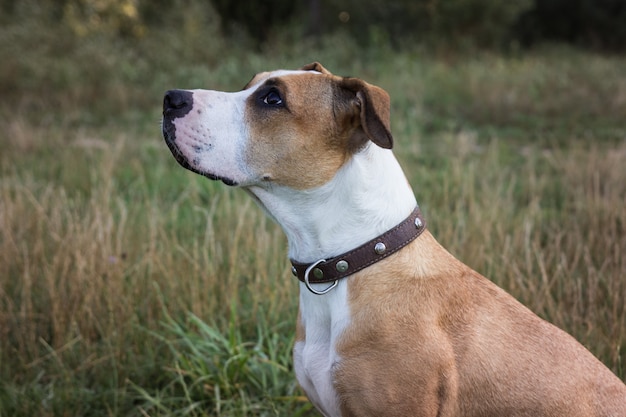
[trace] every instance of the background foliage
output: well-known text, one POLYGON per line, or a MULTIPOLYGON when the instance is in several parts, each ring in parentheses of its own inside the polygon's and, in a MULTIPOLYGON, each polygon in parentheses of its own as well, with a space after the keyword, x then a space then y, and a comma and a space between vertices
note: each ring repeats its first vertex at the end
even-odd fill
MULTIPOLYGON (((246 3, 226 13, 223 5, 197 0, 53 0, 1 2, 0 24, 0 122, 0 368, 0 416, 163 416, 316 415, 294 382, 291 355, 298 289, 289 272, 283 234, 242 193, 180 169, 163 143, 158 128, 163 91, 173 87, 239 90, 256 72, 274 68, 295 68, 317 59, 336 73, 361 77, 390 91, 396 152, 413 186, 435 236, 458 257, 506 289, 534 311, 575 336, 623 380, 626 375, 626 210, 626 78, 626 59, 592 30, 582 30, 566 45, 540 43, 527 50, 518 30, 546 13, 536 3, 489 2, 390 2, 386 9, 375 2, 349 3, 311 1, 271 12, 259 3, 257 28, 248 28, 246 3)), ((569 2, 552 12, 564 16, 583 2, 569 2)), ((560 38, 535 30, 530 43, 560 38)), ((586 10, 577 25, 590 25, 594 18, 586 10)), ((618 19, 622 9, 614 5, 609 17, 618 19)))
POLYGON ((503 49, 534 45, 546 41, 557 41, 590 48, 618 51, 626 47, 626 3, 620 0, 523 0, 507 2, 495 0, 393 0, 382 2, 378 0, 310 0, 299 2, 288 0, 269 0, 261 2, 254 0, 208 0, 202 1, 180 0, 52 0, 16 2, 12 0, 1 0, 0 5, 6 21, 26 17, 36 10, 51 22, 68 25, 79 35, 94 31, 113 32, 125 37, 142 37, 148 29, 157 30, 164 25, 180 24, 181 8, 194 8, 199 14, 198 19, 220 20, 222 31, 230 35, 244 31, 259 45, 289 27, 297 28, 291 33, 298 39, 312 35, 317 36, 343 29, 362 44, 385 41, 400 46, 416 42, 443 45, 449 48, 485 47, 503 49))

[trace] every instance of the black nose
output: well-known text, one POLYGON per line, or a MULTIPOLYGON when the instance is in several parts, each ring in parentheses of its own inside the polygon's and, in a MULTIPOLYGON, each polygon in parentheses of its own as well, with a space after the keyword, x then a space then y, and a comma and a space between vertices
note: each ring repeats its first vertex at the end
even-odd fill
POLYGON ((170 90, 165 93, 163 104, 163 115, 166 117, 176 118, 181 117, 188 113, 193 108, 193 93, 185 90, 170 90))

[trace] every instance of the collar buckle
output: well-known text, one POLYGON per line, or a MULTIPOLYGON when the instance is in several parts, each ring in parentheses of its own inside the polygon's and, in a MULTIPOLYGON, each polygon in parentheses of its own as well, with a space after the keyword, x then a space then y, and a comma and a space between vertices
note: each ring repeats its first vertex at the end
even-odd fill
POLYGON ((309 291, 316 295, 323 295, 329 292, 333 289, 338 285, 338 279, 333 281, 331 285, 324 289, 320 291, 314 289, 311 285, 309 276, 310 276, 311 271, 314 271, 314 275, 322 275, 317 278, 323 278, 323 273, 320 269, 316 269, 316 266, 327 261, 324 259, 320 259, 307 267, 304 274, 304 282, 306 286, 309 291), (317 270, 319 272, 316 274, 317 270))

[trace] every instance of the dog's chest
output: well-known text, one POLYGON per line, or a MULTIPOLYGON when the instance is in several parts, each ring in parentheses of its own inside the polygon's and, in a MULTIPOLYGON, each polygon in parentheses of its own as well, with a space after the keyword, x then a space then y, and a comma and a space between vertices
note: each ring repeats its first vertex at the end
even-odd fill
POLYGON ((312 294, 303 286, 301 287, 300 302, 300 322, 305 334, 304 340, 296 341, 294 348, 294 361, 296 376, 300 384, 314 404, 327 416, 340 416, 339 403, 333 381, 333 370, 341 359, 337 353, 335 348, 345 329, 350 324, 350 314, 347 298, 347 286, 345 280, 341 280, 337 287, 327 294, 321 296, 312 294))

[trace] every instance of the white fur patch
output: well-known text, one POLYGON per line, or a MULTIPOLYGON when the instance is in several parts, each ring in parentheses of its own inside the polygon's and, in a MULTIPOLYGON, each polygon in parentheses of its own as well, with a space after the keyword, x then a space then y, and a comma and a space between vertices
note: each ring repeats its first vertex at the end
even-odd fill
POLYGON ((243 109, 245 100, 252 93, 248 90, 236 93, 228 93, 206 90, 192 90, 193 96, 193 108, 185 117, 174 119, 173 123, 176 129, 176 145, 192 167, 201 172, 228 178, 240 184, 244 184, 249 181, 250 174, 243 161, 243 152, 247 139, 247 129, 243 121, 243 109))
MULTIPOLYGON (((344 330, 350 324, 350 313, 347 301, 347 285, 345 281, 340 281, 339 285, 326 295, 320 296, 310 293, 302 283, 300 290, 300 306, 301 318, 306 334, 306 340, 297 342, 294 347, 294 360, 296 375, 298 381, 316 407, 327 416, 340 416, 339 400, 335 391, 333 377, 333 366, 341 360, 336 351, 335 347, 344 330)), ((320 284, 321 288, 328 284, 320 284)))

